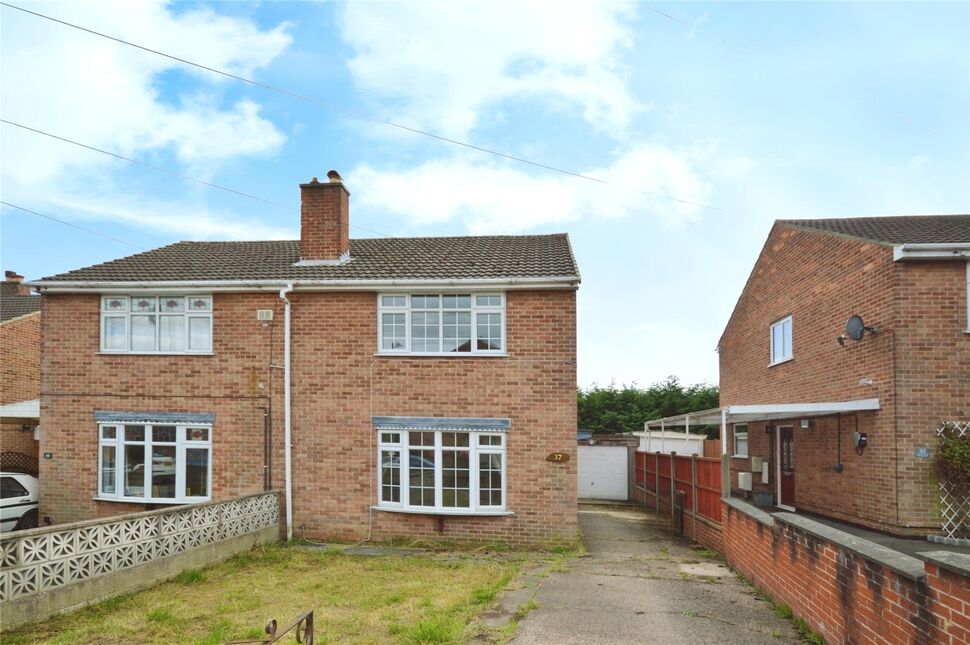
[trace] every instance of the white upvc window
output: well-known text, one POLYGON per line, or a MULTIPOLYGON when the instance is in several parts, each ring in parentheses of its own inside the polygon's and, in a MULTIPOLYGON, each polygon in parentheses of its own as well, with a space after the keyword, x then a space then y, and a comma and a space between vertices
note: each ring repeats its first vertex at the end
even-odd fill
POLYGON ((448 356, 463 355, 503 355, 506 350, 505 319, 505 293, 487 293, 378 294, 378 353, 436 355, 448 356))
POLYGON ((210 501, 211 496, 212 461, 211 424, 185 424, 101 423, 99 427, 98 486, 98 498, 151 503, 180 503, 210 501))
POLYGON ((211 295, 102 295, 101 300, 101 351, 111 353, 163 354, 198 353, 207 354, 212 352, 213 316, 211 295))
POLYGON ((737 424, 733 426, 733 434, 734 448, 733 457, 748 457, 748 433, 747 426, 743 424, 737 424))
POLYGON ((770 366, 793 359, 792 342, 792 316, 790 315, 771 324, 770 329, 770 366))
POLYGON ((445 430, 378 431, 378 507, 427 513, 454 514, 496 513, 506 511, 506 435, 498 433, 445 430))

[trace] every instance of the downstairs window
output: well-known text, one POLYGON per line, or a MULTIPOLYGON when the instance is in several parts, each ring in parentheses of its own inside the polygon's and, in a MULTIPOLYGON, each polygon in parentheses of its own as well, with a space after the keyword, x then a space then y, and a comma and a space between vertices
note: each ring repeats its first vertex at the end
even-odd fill
POLYGON ((189 424, 101 423, 99 430, 98 498, 126 501, 167 503, 207 501, 211 499, 211 425, 189 424))
POLYGON ((499 512, 506 510, 506 436, 502 433, 455 430, 392 430, 378 429, 378 477, 379 489, 378 506, 412 511, 463 514, 499 512))

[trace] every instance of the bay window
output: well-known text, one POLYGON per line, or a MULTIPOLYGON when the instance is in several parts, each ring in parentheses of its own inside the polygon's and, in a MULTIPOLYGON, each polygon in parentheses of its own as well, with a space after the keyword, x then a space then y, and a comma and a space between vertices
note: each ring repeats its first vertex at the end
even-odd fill
POLYGON ((123 353, 209 353, 212 349, 212 297, 208 295, 189 296, 181 295, 142 296, 138 295, 107 295, 101 297, 101 351, 123 353))
POLYGON ((474 355, 503 354, 505 350, 505 296, 500 293, 482 294, 472 293, 458 294, 382 294, 378 296, 378 347, 380 353, 451 355, 470 354, 474 355))
POLYGON ((403 427, 389 429, 378 427, 378 507, 384 509, 449 514, 499 513, 506 511, 506 435, 491 428, 467 429, 438 429, 417 425, 408 430, 403 427))
POLYGON ((98 498, 151 503, 197 502, 211 500, 211 424, 155 423, 100 423, 99 429, 98 498))

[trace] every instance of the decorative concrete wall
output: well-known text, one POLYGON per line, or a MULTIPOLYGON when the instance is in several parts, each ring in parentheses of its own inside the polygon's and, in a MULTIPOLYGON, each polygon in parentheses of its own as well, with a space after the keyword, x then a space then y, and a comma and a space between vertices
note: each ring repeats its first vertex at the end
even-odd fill
POLYGON ((0 538, 0 618, 4 629, 90 604, 118 594, 134 591, 178 574, 184 569, 212 564, 259 543, 279 540, 279 493, 269 492, 235 498, 231 500, 176 507, 4 534, 0 538))

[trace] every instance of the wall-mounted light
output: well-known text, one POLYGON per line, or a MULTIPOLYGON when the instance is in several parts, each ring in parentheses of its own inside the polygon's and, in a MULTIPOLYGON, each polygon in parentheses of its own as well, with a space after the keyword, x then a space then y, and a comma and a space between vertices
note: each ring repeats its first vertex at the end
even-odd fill
POLYGON ((800 421, 800 425, 801 429, 808 430, 810 427, 810 420, 806 418, 807 419, 801 419, 800 421))

